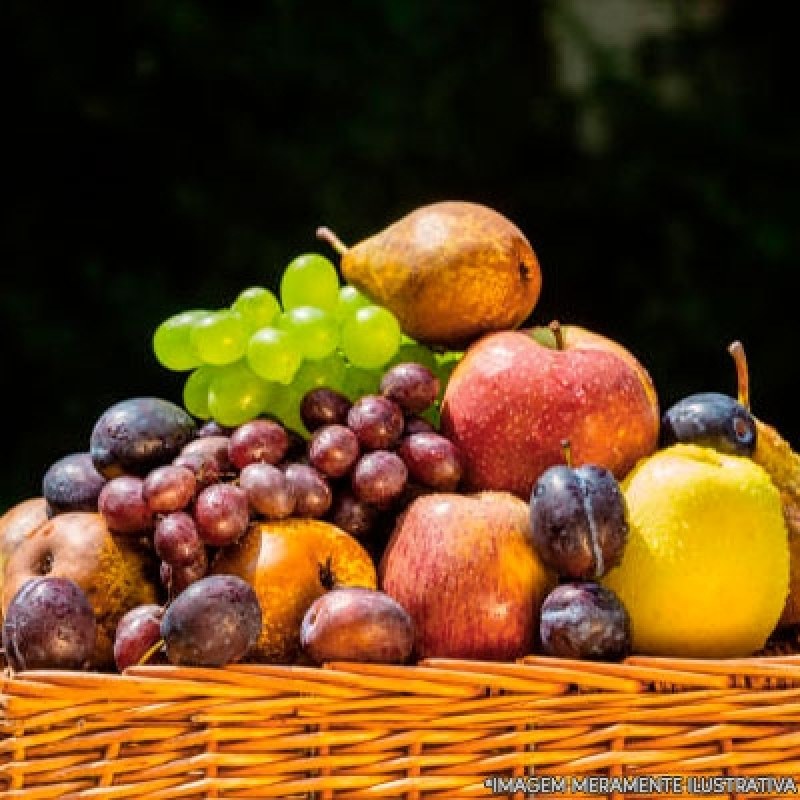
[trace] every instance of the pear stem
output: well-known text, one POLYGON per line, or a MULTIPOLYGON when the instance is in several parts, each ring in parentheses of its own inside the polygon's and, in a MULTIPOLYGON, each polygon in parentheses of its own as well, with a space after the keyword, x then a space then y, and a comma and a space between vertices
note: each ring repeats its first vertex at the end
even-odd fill
POLYGON ((316 234, 317 238, 327 243, 340 255, 344 255, 349 249, 331 229, 325 226, 321 226, 317 228, 316 234))
POLYGON ((552 320, 548 326, 554 337, 557 350, 565 350, 565 345, 563 332, 559 320, 552 320))
POLYGON ((565 461, 567 467, 570 468, 572 467, 572 456, 571 445, 570 440, 565 438, 561 440, 561 446, 564 453, 565 461))
POLYGON ((737 340, 729 344, 728 351, 734 360, 737 376, 737 386, 738 402, 749 411, 750 407, 749 374, 746 356, 744 348, 741 342, 737 340))

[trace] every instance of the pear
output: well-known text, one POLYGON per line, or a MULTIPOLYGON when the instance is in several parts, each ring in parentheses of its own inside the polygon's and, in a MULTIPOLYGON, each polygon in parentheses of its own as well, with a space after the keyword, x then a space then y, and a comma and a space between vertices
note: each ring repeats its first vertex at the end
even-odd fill
POLYGON ((521 230, 502 214, 484 205, 463 201, 442 201, 417 208, 379 232, 348 248, 329 228, 321 227, 316 234, 340 253, 342 277, 376 303, 393 311, 406 335, 428 345, 460 350, 487 332, 517 328, 527 319, 538 301, 541 287, 541 270, 533 249, 521 230))

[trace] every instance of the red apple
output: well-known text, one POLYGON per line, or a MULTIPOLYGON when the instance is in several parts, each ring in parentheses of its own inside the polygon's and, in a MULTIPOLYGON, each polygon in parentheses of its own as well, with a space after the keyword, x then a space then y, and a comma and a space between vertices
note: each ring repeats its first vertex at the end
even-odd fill
POLYGON ((460 448, 464 461, 463 490, 507 490, 527 500, 538 477, 551 465, 565 463, 564 440, 570 441, 572 465, 594 464, 608 468, 619 481, 639 459, 651 454, 657 447, 660 419, 658 397, 648 372, 630 351, 611 339, 577 326, 557 326, 488 334, 473 344, 453 371, 444 394, 441 413, 441 431, 460 448))
POLYGON ((532 545, 528 503, 507 492, 485 492, 474 494, 434 493, 416 498, 399 517, 379 564, 380 587, 410 613, 415 629, 415 658, 446 657, 509 661, 535 651, 537 647, 539 615, 543 599, 555 583, 555 576, 543 566, 532 545))

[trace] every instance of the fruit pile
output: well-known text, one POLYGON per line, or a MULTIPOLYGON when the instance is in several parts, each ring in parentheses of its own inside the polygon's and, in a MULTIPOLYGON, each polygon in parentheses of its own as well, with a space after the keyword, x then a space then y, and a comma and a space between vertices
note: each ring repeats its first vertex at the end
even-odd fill
POLYGON ((165 368, 188 373, 180 404, 161 397, 126 397, 101 413, 88 432, 86 451, 66 454, 43 470, 41 495, 22 500, 0 517, 0 577, 3 650, 9 667, 122 670, 139 663, 164 663, 217 667, 240 661, 287 664, 354 660, 405 664, 439 656, 509 661, 534 652, 565 658, 619 660, 631 653, 672 656, 749 657, 800 623, 800 461, 784 438, 750 411, 747 366, 741 344, 732 345, 738 393, 704 392, 685 397, 661 413, 658 394, 643 363, 624 346, 596 332, 557 322, 524 328, 538 301, 542 270, 520 228, 491 208, 463 201, 425 205, 349 249, 326 227, 317 232, 341 257, 339 268, 320 253, 303 253, 286 266, 277 294, 265 287, 245 288, 228 308, 177 312, 153 331, 154 355, 165 368))

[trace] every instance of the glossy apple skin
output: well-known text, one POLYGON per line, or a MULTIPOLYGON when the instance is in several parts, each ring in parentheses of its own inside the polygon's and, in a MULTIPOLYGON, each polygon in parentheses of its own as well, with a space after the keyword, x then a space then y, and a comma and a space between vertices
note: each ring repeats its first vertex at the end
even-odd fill
POLYGON ((660 418, 658 398, 649 373, 628 350, 612 340, 577 326, 562 326, 563 349, 559 349, 548 327, 489 334, 473 344, 455 369, 446 388, 442 404, 441 431, 460 448, 465 460, 464 491, 507 490, 527 500, 534 484, 547 467, 565 463, 564 440, 570 441, 572 465, 596 464, 607 468, 620 481, 640 458, 650 455, 657 448, 660 418))
POLYGON ((474 495, 435 493, 418 497, 399 518, 379 564, 379 586, 405 608, 414 622, 416 659, 440 657, 509 661, 537 650, 539 613, 545 595, 555 584, 555 575, 544 567, 532 547, 528 504, 508 492, 484 492, 474 495))

